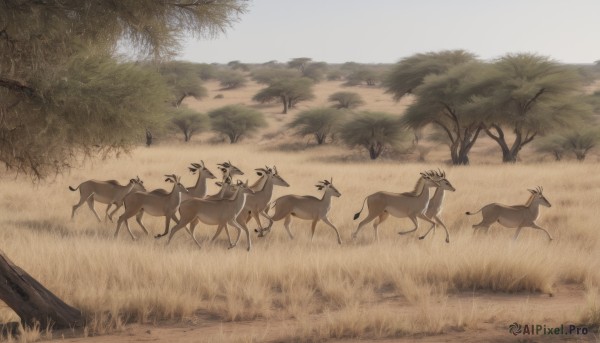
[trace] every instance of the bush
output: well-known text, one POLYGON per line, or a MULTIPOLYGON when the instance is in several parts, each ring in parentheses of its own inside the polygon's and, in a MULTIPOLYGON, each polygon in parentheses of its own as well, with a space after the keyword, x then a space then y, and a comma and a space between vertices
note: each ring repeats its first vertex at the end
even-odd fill
POLYGON ((229 105, 214 110, 208 113, 213 131, 215 131, 225 135, 229 138, 231 144, 237 143, 243 136, 247 136, 258 130, 259 128, 266 127, 267 125, 264 115, 260 112, 242 105, 229 105))

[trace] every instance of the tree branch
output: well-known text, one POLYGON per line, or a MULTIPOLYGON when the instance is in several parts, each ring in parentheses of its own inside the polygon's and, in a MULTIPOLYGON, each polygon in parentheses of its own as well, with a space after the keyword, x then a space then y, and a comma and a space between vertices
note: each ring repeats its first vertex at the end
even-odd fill
POLYGON ((18 81, 2 77, 0 77, 0 87, 3 87, 16 92, 21 93, 33 98, 33 97, 37 97, 36 90, 33 88, 22 83, 18 81))
POLYGON ((529 110, 529 109, 536 100, 544 93, 545 89, 546 88, 542 88, 528 101, 527 102, 523 108, 523 114, 529 110))

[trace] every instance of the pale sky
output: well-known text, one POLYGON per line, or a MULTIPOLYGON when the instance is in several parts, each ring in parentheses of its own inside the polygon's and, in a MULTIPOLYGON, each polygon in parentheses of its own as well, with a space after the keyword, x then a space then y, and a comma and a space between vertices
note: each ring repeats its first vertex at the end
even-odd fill
POLYGON ((415 53, 453 49, 465 49, 487 60, 499 57, 507 53, 534 52, 567 63, 592 63, 600 58, 600 0, 252 0, 247 13, 224 34, 212 40, 188 40, 178 59, 208 63, 226 63, 233 60, 249 63, 260 63, 272 60, 286 62, 295 57, 309 57, 316 61, 339 63, 350 61, 365 63, 392 63, 415 53))

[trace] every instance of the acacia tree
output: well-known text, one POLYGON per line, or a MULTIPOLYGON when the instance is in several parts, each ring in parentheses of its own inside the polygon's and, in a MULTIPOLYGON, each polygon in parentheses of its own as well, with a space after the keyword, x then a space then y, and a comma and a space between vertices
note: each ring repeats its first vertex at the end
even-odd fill
POLYGON ((171 117, 171 123, 183 133, 185 142, 189 142, 193 135, 205 130, 209 127, 208 119, 206 115, 192 110, 187 108, 180 108, 170 113, 171 117))
POLYGON ((309 62, 313 61, 311 60, 313 59, 305 57, 301 57, 299 58, 295 58, 288 62, 288 67, 296 69, 303 73, 305 69, 309 62))
POLYGON ((229 105, 214 110, 208 113, 210 120, 212 129, 215 131, 225 135, 229 138, 231 144, 237 143, 242 137, 250 135, 260 128, 268 126, 264 117, 264 115, 260 112, 242 105, 229 105))
POLYGON ((311 135, 315 137, 317 144, 321 145, 325 142, 327 138, 334 134, 338 130, 344 116, 344 112, 333 108, 317 108, 300 112, 287 126, 296 130, 297 135, 306 136, 311 135))
POLYGON ((241 72, 234 70, 225 70, 218 73, 216 77, 219 81, 221 86, 223 87, 222 90, 229 90, 239 88, 245 86, 246 82, 246 77, 241 72))
POLYGON ((173 95, 171 102, 174 107, 180 107, 181 104, 186 97, 192 97, 196 99, 200 99, 207 96, 207 90, 202 85, 201 73, 198 73, 198 69, 193 63, 178 61, 169 61, 171 62, 162 63, 159 67, 159 71, 165 80, 173 95))
POLYGON ((286 114, 289 108, 293 108, 297 103, 314 98, 312 87, 313 87, 313 80, 306 78, 291 78, 287 79, 277 79, 271 84, 257 93, 252 100, 262 103, 270 102, 276 100, 282 101, 283 106, 283 114, 286 114))
POLYGON ((543 153, 551 153, 554 157, 556 161, 561 161, 566 151, 564 136, 563 138, 560 134, 551 134, 539 139, 534 143, 536 151, 543 153))
POLYGON ((485 79, 476 80, 473 76, 484 72, 484 66, 476 62, 475 55, 461 50, 457 50, 413 55, 398 62, 383 82, 387 93, 392 93, 396 101, 408 94, 416 94, 416 101, 408 109, 403 120, 403 124, 416 130, 420 129, 427 125, 431 124, 444 131, 450 149, 451 159, 454 164, 469 164, 468 154, 483 128, 475 110, 467 105, 473 102, 473 96, 484 88, 486 83, 485 79))
POLYGON ((478 110, 489 113, 489 118, 486 122, 485 133, 499 144, 501 149, 504 162, 513 163, 517 161, 518 155, 522 148, 531 142, 537 135, 546 133, 558 128, 571 126, 580 119, 590 115, 590 110, 586 103, 575 97, 580 85, 578 76, 574 71, 547 58, 533 54, 508 54, 497 61, 494 65, 497 71, 494 81, 496 85, 482 102, 478 110), (504 130, 510 130, 514 137, 511 144, 504 130))
POLYGON ((251 74, 251 78, 258 83, 268 85, 270 85, 277 81, 282 80, 294 78, 298 78, 302 75, 297 70, 270 67, 266 68, 260 68, 253 70, 251 74))
POLYGON ((360 146, 365 148, 369 153, 370 158, 373 160, 378 158, 386 148, 390 148, 399 147, 401 143, 409 139, 410 135, 402 129, 402 124, 398 118, 386 113, 380 112, 362 112, 342 126, 340 130, 341 138, 350 147, 360 146))
POLYGON ((347 75, 347 80, 344 85, 349 86, 356 86, 364 83, 368 86, 376 86, 381 79, 381 74, 377 71, 372 68, 367 67, 363 66, 347 75))
POLYGON ((91 154, 98 151, 122 150, 143 137, 145 127, 152 114, 164 112, 162 104, 169 99, 163 82, 156 73, 136 65, 119 61, 112 55, 119 43, 125 41, 131 49, 142 57, 165 58, 177 51, 184 32, 198 37, 216 35, 229 26, 247 8, 244 1, 236 0, 183 2, 179 0, 142 2, 129 1, 53 0, 28 2, 0 0, 0 141, 0 160, 9 168, 40 177, 68 167, 79 152, 91 154))
POLYGON ((427 125, 431 124, 443 131, 449 146, 452 163, 456 165, 465 165, 469 164, 468 154, 475 143, 484 127, 483 118, 478 109, 478 94, 493 86, 488 76, 490 67, 477 62, 470 62, 461 64, 451 68, 444 73, 429 75, 413 91, 417 97, 415 102, 408 109, 403 119, 404 124, 414 129, 420 129, 427 125))
POLYGON ((383 81, 383 86, 386 87, 386 93, 392 93, 395 100, 399 100, 404 96, 412 93, 415 88, 421 85, 426 76, 445 73, 450 68, 463 63, 475 61, 475 55, 463 50, 447 50, 439 52, 419 53, 403 59, 398 62, 387 75, 383 81))
POLYGON ((341 91, 332 94, 328 97, 328 101, 333 102, 338 102, 332 106, 338 109, 353 109, 360 106, 364 104, 364 102, 360 94, 353 92, 347 92, 341 91))
POLYGON ((577 160, 581 161, 585 160, 587 153, 597 145, 600 141, 600 130, 596 127, 578 130, 573 130, 567 133, 562 136, 564 143, 565 148, 569 151, 575 154, 577 160))

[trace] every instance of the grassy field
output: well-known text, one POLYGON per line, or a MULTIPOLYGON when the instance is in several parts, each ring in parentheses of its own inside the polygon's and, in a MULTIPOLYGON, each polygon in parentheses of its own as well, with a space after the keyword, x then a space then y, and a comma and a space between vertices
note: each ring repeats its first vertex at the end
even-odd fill
MULTIPOLYGON (((238 145, 201 144, 211 135, 201 135, 188 144, 163 142, 152 148, 137 148, 127 155, 102 161, 88 161, 69 173, 33 186, 28 178, 5 176, 1 179, 0 216, 2 223, 0 243, 6 255, 68 303, 83 310, 90 319, 84 334, 91 341, 124 341, 124 337, 141 335, 167 341, 309 341, 398 338, 425 342, 442 340, 484 341, 509 339, 509 323, 543 323, 549 326, 571 323, 597 328, 600 323, 600 233, 594 211, 600 207, 597 155, 583 163, 546 161, 525 150, 526 163, 500 166, 498 150, 485 139, 473 152, 473 166, 452 168, 444 163, 448 153, 443 146, 436 147, 421 163, 414 152, 401 160, 386 158, 370 162, 365 152, 336 145, 317 147, 295 139, 295 149, 287 147, 289 136, 282 125, 290 118, 279 114, 279 105, 261 105, 272 127, 238 145), (290 241, 281 222, 274 223, 273 233, 262 239, 253 234, 253 250, 246 253, 244 236, 237 247, 228 251, 225 235, 213 245, 207 241, 216 229, 202 224, 195 230, 203 246, 200 250, 182 229, 170 244, 144 235, 134 219, 130 223, 139 240, 133 241, 123 229, 114 240, 115 223, 98 223, 87 207, 81 207, 74 220, 70 220, 71 207, 80 197, 67 189, 89 179, 117 179, 123 182, 139 174, 149 189, 168 187, 162 175, 174 173, 183 176, 183 184, 192 185, 196 179, 186 171, 189 163, 201 160, 217 175, 216 164, 228 159, 246 173, 241 179, 256 180, 253 168, 276 165, 281 176, 292 186, 288 188, 275 187, 274 197, 289 194, 319 195, 314 182, 332 177, 342 197, 333 199, 330 217, 339 230, 344 244, 338 245, 333 231, 320 222, 314 241, 310 240, 310 223, 296 220, 291 224, 295 239, 290 241), (444 242, 443 229, 421 241, 416 238, 428 228, 424 223, 415 234, 400 236, 396 233, 412 228, 410 220, 391 218, 380 227, 380 242, 376 242, 370 224, 355 241, 350 238, 358 223, 352 219, 367 195, 382 190, 397 192, 411 191, 421 171, 443 168, 457 191, 447 194, 442 217, 450 231, 450 245, 444 242), (471 226, 480 221, 481 216, 466 217, 464 211, 475 211, 487 203, 524 204, 529 195, 527 189, 540 185, 553 207, 541 209, 539 224, 550 232, 555 240, 549 243, 543 232, 525 228, 517 241, 511 240, 515 230, 493 225, 488 235, 474 235, 471 226)), ((364 88, 367 109, 401 113, 406 103, 395 103, 379 89, 364 88)), ((244 102, 256 84, 221 98, 188 103, 192 106, 207 111, 219 101, 244 102)), ((306 106, 318 106, 340 84, 324 83, 317 86, 318 98, 306 106)), ((148 228, 155 234, 163 231, 164 219, 145 216, 148 228)), ((70 334, 40 331, 21 336, 24 341, 70 334)), ((7 307, 0 309, 0 320, 16 319, 7 307)), ((209 193, 217 193, 217 185, 210 184, 209 193)), ((99 213, 104 212, 104 205, 96 204, 99 213)), ((591 334, 584 339, 599 340, 591 334)))

